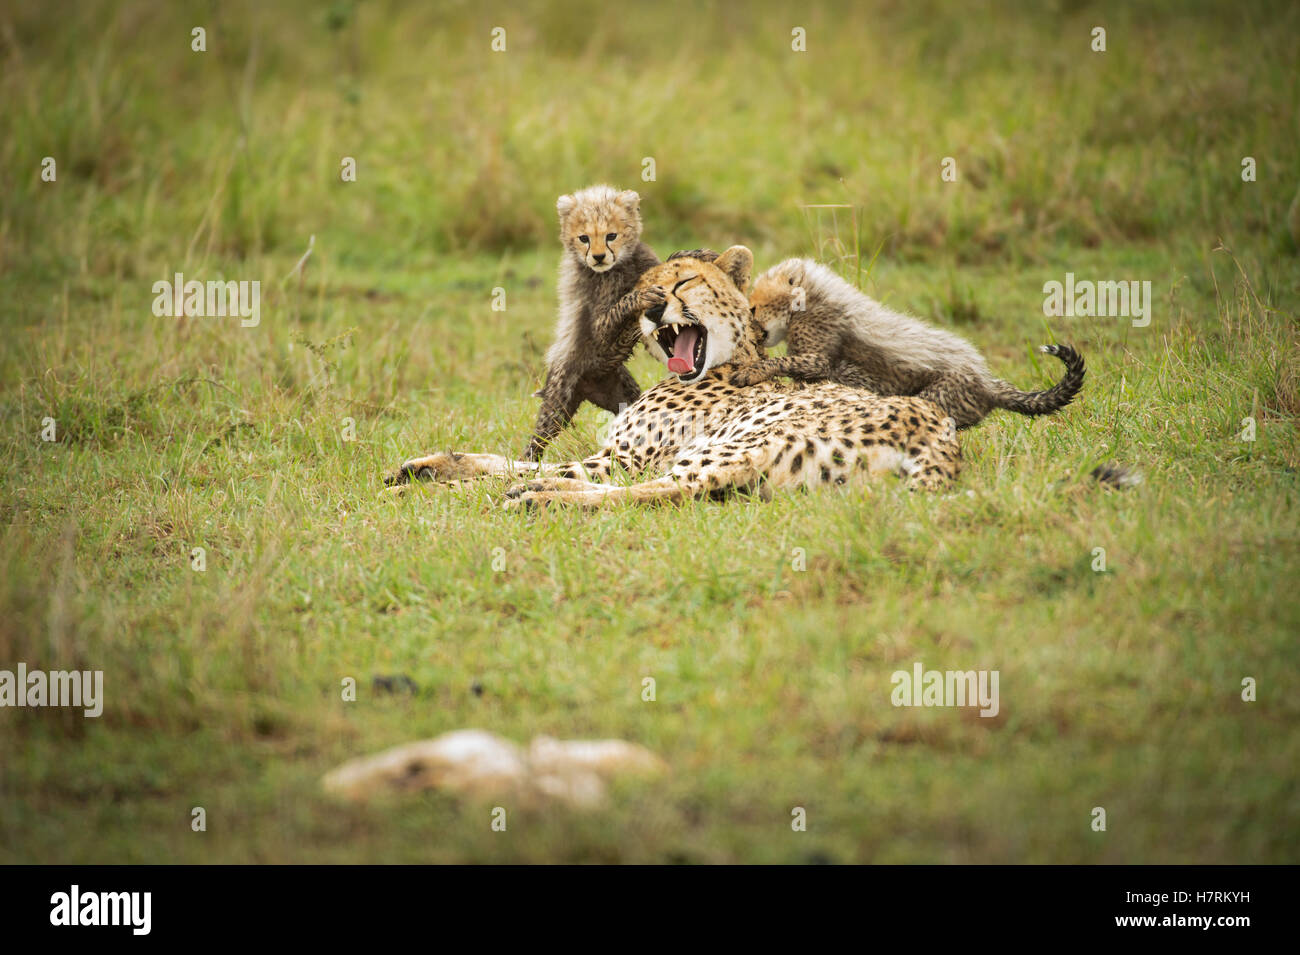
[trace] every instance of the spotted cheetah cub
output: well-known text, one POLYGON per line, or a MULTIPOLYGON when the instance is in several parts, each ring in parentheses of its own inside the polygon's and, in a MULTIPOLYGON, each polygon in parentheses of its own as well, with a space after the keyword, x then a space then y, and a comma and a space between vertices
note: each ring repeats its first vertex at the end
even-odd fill
POLYGON ((827 267, 808 259, 790 259, 770 268, 757 279, 749 301, 757 326, 765 331, 765 347, 787 341, 787 356, 762 360, 737 372, 736 384, 749 385, 780 375, 803 380, 829 379, 885 395, 917 396, 940 406, 961 429, 975 425, 996 407, 1031 416, 1054 413, 1069 404, 1082 387, 1086 368, 1082 357, 1070 346, 1047 345, 1039 350, 1057 356, 1067 368, 1057 385, 1040 392, 1025 392, 992 376, 982 355, 965 338, 895 311, 863 294, 827 267))
POLYGON ((559 267, 559 311, 555 339, 548 352, 545 385, 535 394, 542 399, 532 438, 523 453, 525 460, 539 461, 546 446, 565 427, 585 400, 613 413, 637 400, 641 391, 625 365, 640 337, 638 314, 661 299, 652 292, 629 295, 644 272, 660 263, 654 252, 640 240, 642 228, 637 191, 619 191, 607 185, 597 185, 558 198, 556 205, 564 250, 559 267))

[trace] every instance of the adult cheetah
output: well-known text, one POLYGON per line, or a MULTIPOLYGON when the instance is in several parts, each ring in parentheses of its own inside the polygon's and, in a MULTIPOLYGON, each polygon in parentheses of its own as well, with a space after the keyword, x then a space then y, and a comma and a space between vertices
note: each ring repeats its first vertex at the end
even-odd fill
POLYGON ((935 489, 956 478, 961 462, 955 426, 934 404, 916 397, 886 397, 832 382, 804 383, 773 380, 742 388, 730 381, 737 368, 764 357, 745 293, 754 262, 751 252, 735 245, 712 262, 690 257, 676 257, 646 272, 629 295, 631 312, 643 312, 640 325, 652 352, 665 363, 671 375, 645 392, 612 422, 603 449, 582 461, 554 464, 511 460, 500 455, 441 453, 410 459, 385 480, 396 489, 414 479, 451 483, 494 475, 536 477, 508 489, 506 506, 519 507, 550 502, 595 506, 616 502, 677 501, 747 488, 764 492, 784 487, 858 483, 886 473, 902 473, 913 488, 935 489), (610 483, 616 467, 632 474, 659 475, 627 486, 610 483))

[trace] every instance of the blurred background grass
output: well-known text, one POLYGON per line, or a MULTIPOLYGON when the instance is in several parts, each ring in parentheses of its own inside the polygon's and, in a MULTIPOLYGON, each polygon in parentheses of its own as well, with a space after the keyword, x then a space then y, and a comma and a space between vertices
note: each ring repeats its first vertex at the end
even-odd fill
POLYGON ((604 179, 644 193, 648 239, 662 247, 736 238, 793 252, 809 242, 804 202, 857 205, 867 246, 908 260, 1040 261, 1062 243, 1084 247, 1156 238, 1188 229, 1232 239, 1251 234, 1290 244, 1285 216, 1300 181, 1296 5, 1187 3, 1147 6, 1075 3, 932 3, 718 4, 404 4, 342 0, 334 3, 21 3, 4 17, 0 162, 11 172, 0 200, 5 272, 83 273, 117 280, 301 253, 310 234, 343 264, 410 265, 443 253, 497 252, 551 241, 554 195, 604 179), (61 187, 41 183, 37 158, 58 157, 61 187), (940 182, 940 161, 956 158, 963 187, 940 182), (359 184, 339 181, 340 157, 357 158, 359 184), (1241 157, 1257 158, 1260 183, 1241 183, 1241 157), (207 53, 190 51, 190 29, 207 29, 207 53), (1107 52, 1090 51, 1090 30, 1107 29, 1107 52), (791 29, 807 30, 807 53, 791 52, 791 29), (489 49, 495 26, 506 28, 507 52, 489 49), (656 182, 639 181, 646 156, 657 161, 656 182))

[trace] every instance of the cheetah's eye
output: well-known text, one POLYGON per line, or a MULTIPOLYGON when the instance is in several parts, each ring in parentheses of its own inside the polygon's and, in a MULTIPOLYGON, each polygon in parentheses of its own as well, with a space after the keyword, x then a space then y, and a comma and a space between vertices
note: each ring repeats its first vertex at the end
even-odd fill
POLYGON ((613 242, 617 237, 617 233, 610 233, 606 235, 606 242, 609 243, 613 242))
POLYGON ((589 236, 584 234, 578 237, 581 242, 585 244, 589 244, 589 236))

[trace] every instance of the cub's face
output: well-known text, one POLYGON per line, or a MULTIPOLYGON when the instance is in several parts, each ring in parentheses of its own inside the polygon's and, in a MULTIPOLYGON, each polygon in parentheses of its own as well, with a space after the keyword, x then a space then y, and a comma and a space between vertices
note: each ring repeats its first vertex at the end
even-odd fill
POLYGON ((756 327, 763 336, 763 345, 769 347, 779 344, 785 340, 792 312, 805 308, 806 295, 802 285, 802 271, 796 259, 770 268, 759 276, 749 299, 749 304, 756 327))
POLYGON ((641 328, 649 350, 684 382, 696 381, 713 368, 738 360, 753 361, 759 358, 744 292, 752 266, 752 253, 744 246, 732 246, 713 263, 690 258, 674 258, 646 272, 638 283, 638 288, 655 287, 664 293, 665 301, 646 310, 641 319, 641 328))
POLYGON ((638 193, 630 190, 618 192, 609 187, 592 187, 574 194, 558 197, 557 207, 560 223, 561 240, 566 250, 582 265, 597 273, 607 272, 638 243, 641 232, 638 193))

